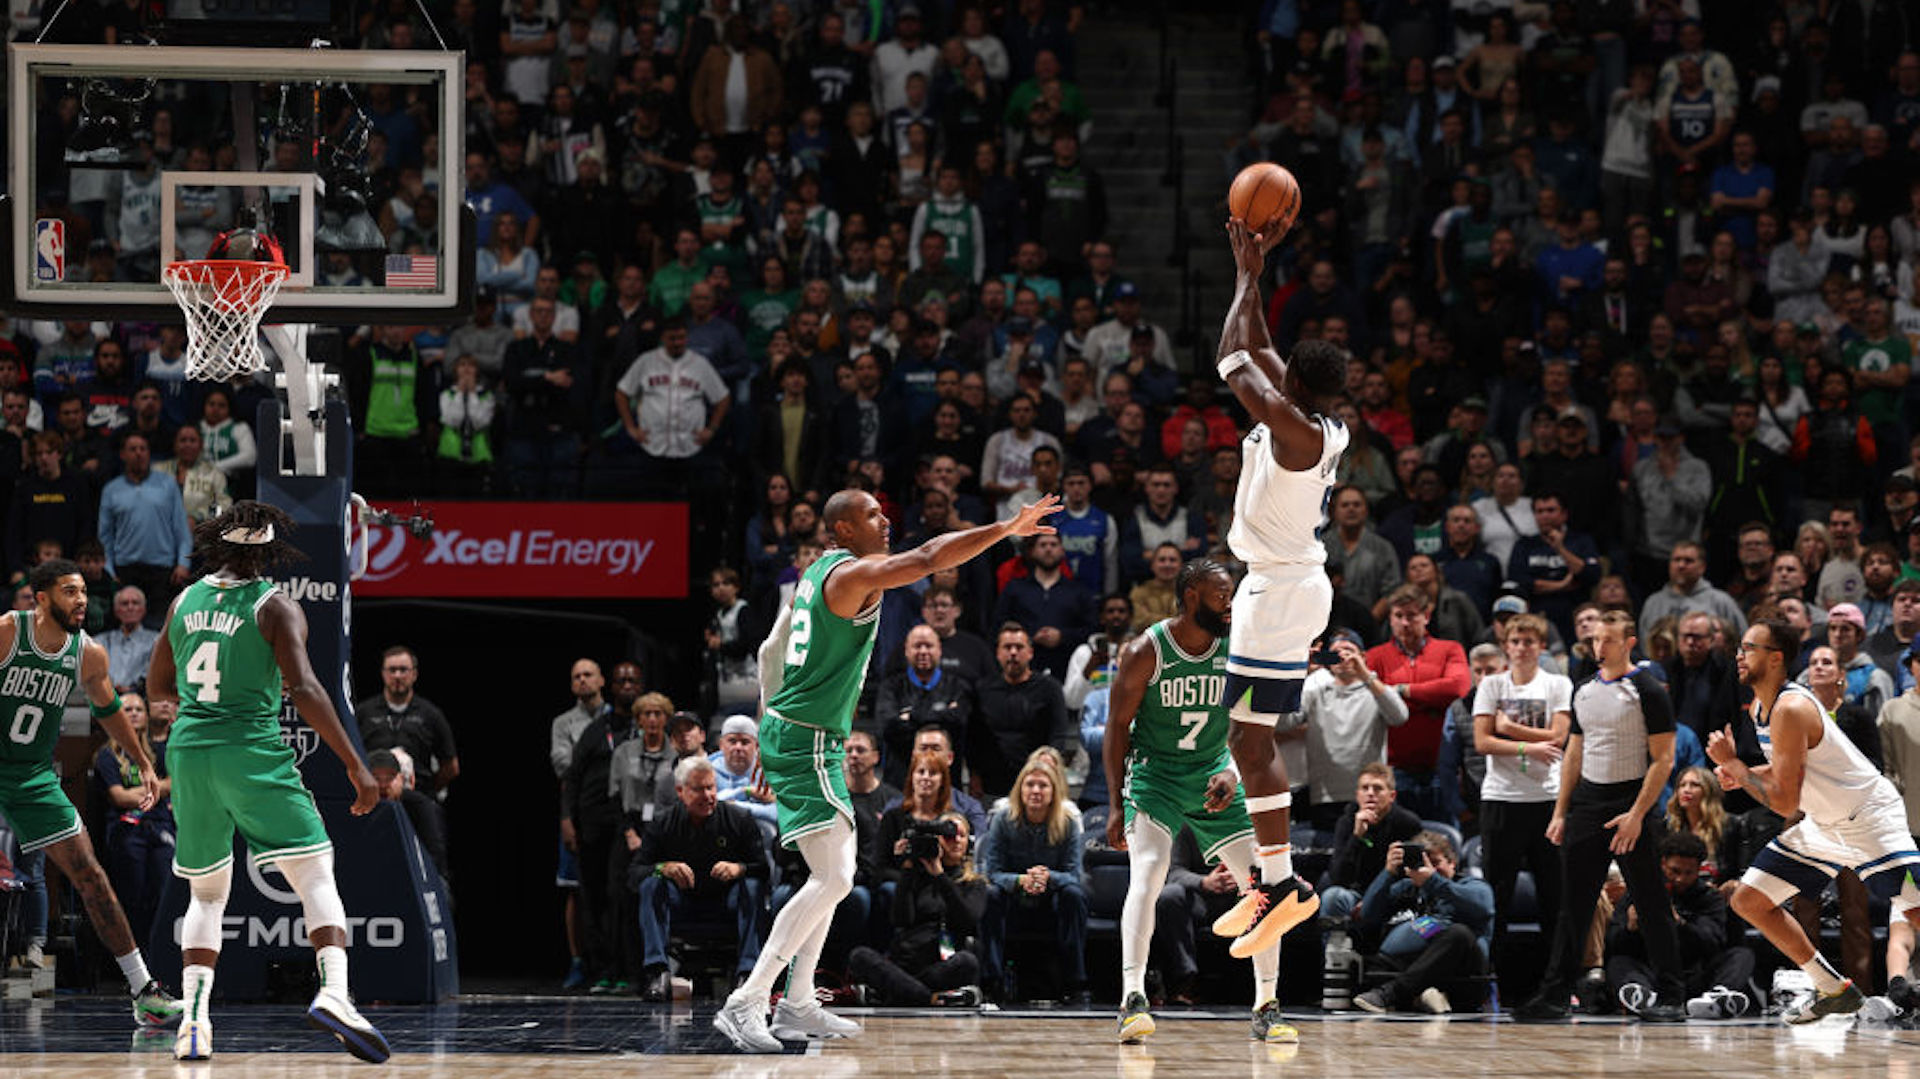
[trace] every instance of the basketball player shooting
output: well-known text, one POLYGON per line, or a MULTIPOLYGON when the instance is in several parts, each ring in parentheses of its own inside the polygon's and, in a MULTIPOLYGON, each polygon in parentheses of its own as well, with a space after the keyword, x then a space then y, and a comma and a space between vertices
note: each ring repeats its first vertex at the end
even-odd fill
POLYGON ((874 644, 883 593, 971 560, 1003 539, 1055 532, 1042 522, 1058 509, 1058 496, 1048 494, 1007 521, 940 536, 910 550, 890 554, 890 527, 877 499, 862 490, 848 489, 829 497, 821 517, 832 544, 801 576, 791 602, 759 651, 764 707, 760 727, 760 767, 775 796, 780 842, 803 855, 810 875, 774 921, 754 969, 716 1015, 713 1025, 745 1053, 779 1053, 782 1037, 793 1039, 854 1036, 860 1026, 821 1008, 814 997, 814 969, 838 903, 851 891, 857 853, 853 810, 844 775, 845 744, 874 644), (787 987, 769 1025, 768 1006, 774 982, 790 966, 787 987))
POLYGON ((1754 622, 1744 633, 1736 658, 1739 679, 1755 692, 1750 714, 1767 763, 1750 767, 1738 758, 1731 730, 1713 731, 1705 748, 1724 790, 1744 789, 1782 817, 1805 816, 1769 842, 1743 875, 1728 904, 1813 980, 1815 996, 1787 1008, 1782 1017, 1791 1025, 1859 1010, 1866 1000, 1861 990, 1823 958, 1795 919, 1780 908, 1798 892, 1818 896, 1842 868, 1853 868, 1868 888, 1891 901, 1892 913, 1920 927, 1920 887, 1914 880, 1920 857, 1908 829, 1901 794, 1843 734, 1810 689, 1787 680, 1789 658, 1799 653, 1799 632, 1782 620, 1754 622))
POLYGON ((1267 255, 1285 233, 1282 227, 1265 236, 1232 219, 1227 226, 1236 265, 1236 294, 1222 330, 1217 370, 1256 424, 1242 442, 1243 468, 1238 483, 1228 545, 1248 568, 1233 601, 1225 695, 1231 721, 1228 746, 1242 782, 1255 835, 1259 882, 1212 927, 1217 935, 1235 937, 1229 954, 1243 960, 1271 950, 1289 930, 1317 913, 1320 898, 1294 874, 1289 843, 1290 791, 1273 730, 1280 715, 1299 711, 1310 645, 1326 626, 1333 598, 1318 534, 1349 432, 1321 403, 1344 386, 1347 355, 1337 347, 1321 341, 1302 342, 1289 362, 1281 360, 1268 334, 1258 282, 1267 255))

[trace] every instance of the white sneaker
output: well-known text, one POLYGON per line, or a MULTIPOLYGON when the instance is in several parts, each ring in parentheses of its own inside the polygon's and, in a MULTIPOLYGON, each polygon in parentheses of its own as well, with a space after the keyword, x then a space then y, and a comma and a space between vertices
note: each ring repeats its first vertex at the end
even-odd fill
POLYGON ((334 1035, 349 1053, 364 1061, 377 1064, 385 1062, 392 1054, 388 1042, 376 1027, 359 1014, 349 999, 323 988, 315 997, 307 1012, 308 1025, 334 1035))
POLYGON ((1445 1015, 1451 1012, 1450 1002, 1444 993, 1436 987, 1429 987, 1421 992, 1416 999, 1417 1006, 1430 1013, 1436 1015, 1445 1015))
POLYGON ((175 1038, 174 1055, 177 1061, 202 1061, 210 1059, 212 1052, 212 1026, 209 1020, 182 1019, 175 1038))
POLYGON ((1621 986, 1616 997, 1624 1010, 1637 1016, 1641 1011, 1654 1005, 1658 996, 1652 989, 1640 983, 1629 982, 1621 986))
POLYGON ((1688 1017, 1707 1019, 1733 1019, 1743 1016, 1751 1005, 1751 999, 1744 993, 1725 986, 1713 986, 1700 995, 1689 1000, 1686 1005, 1688 1017))
POLYGON ((714 1028, 726 1036, 739 1051, 747 1053, 781 1053, 785 1047, 773 1036, 768 1027, 765 999, 757 994, 749 996, 738 990, 728 996, 725 1004, 712 1021, 714 1028))
POLYGON ((22 964, 31 969, 39 969, 45 966, 45 958, 44 951, 45 941, 41 939, 34 939, 29 941, 21 960, 22 964))
POLYGON ((860 1025, 850 1020, 833 1014, 815 1002, 809 1001, 797 1005, 788 997, 783 997, 774 1009, 769 1030, 775 1038, 791 1040, 804 1040, 826 1038, 847 1038, 858 1036, 862 1031, 860 1025))

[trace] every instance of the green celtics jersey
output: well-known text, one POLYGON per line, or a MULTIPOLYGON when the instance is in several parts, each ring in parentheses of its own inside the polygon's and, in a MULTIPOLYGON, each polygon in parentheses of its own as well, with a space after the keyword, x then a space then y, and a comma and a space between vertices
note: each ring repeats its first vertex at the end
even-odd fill
POLYGON ((13 647, 0 666, 0 720, 6 723, 6 739, 0 742, 0 767, 16 774, 25 767, 50 767, 54 747, 59 737, 64 708, 77 682, 84 634, 73 632, 56 652, 41 652, 33 633, 33 612, 11 612, 16 631, 13 647))
POLYGON ((1181 650, 1169 631, 1170 619, 1150 625, 1146 634, 1156 654, 1156 666, 1131 725, 1130 747, 1132 767, 1146 767, 1158 773, 1190 772, 1199 782, 1225 766, 1229 723, 1223 703, 1226 655, 1219 640, 1201 656, 1189 656, 1181 650))
POLYGON ((180 704, 169 745, 178 748, 280 741, 282 679, 271 647, 258 628, 257 611, 276 590, 272 580, 229 581, 208 576, 193 583, 182 593, 167 632, 177 671, 176 681, 180 704))
POLYGON ((878 626, 879 604, 849 620, 830 611, 825 594, 827 575, 836 567, 855 558, 849 551, 837 548, 830 550, 807 568, 795 588, 789 624, 781 656, 782 682, 768 702, 767 711, 787 720, 819 728, 842 739, 849 733, 857 700, 862 689, 878 626))

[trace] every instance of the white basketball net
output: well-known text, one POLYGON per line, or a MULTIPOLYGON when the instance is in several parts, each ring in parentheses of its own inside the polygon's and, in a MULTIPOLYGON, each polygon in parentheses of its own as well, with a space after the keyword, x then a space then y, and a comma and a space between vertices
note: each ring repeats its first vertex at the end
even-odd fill
POLYGON ((290 272, 284 264, 246 260, 201 260, 169 263, 162 275, 187 318, 188 340, 184 355, 187 378, 222 381, 265 369, 267 363, 258 340, 259 324, 290 272))

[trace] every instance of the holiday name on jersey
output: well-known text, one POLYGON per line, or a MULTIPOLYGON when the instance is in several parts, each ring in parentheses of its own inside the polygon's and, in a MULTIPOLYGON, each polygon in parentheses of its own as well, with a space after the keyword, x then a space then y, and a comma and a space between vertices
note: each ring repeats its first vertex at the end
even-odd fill
POLYGON ((225 611, 201 609, 187 612, 183 617, 183 625, 186 632, 190 634, 209 632, 229 637, 242 626, 247 624, 247 619, 241 615, 225 611))

